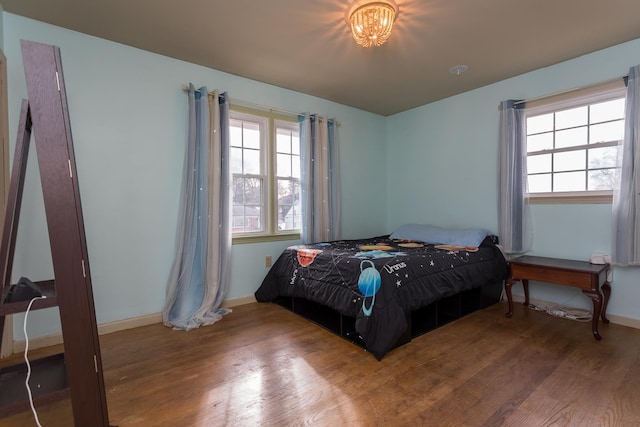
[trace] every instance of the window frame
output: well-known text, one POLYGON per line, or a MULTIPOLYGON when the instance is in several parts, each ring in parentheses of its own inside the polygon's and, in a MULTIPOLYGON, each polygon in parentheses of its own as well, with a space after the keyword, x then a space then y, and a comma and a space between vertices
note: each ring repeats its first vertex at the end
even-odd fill
MULTIPOLYGON (((289 230, 279 231, 277 227, 277 210, 278 206, 277 195, 277 180, 276 157, 277 153, 276 138, 277 125, 290 126, 291 130, 299 128, 297 116, 230 104, 230 120, 238 118, 249 121, 264 121, 266 128, 260 139, 265 141, 261 148, 261 162, 264 168, 263 172, 265 188, 263 188, 264 206, 263 219, 265 223, 264 231, 252 232, 232 233, 232 244, 242 244, 273 241, 296 240, 300 239, 301 230, 289 230)), ((229 199, 233 204, 233 193, 229 199)), ((233 192, 232 185, 229 191, 233 192)))
MULTIPOLYGON (((527 101, 524 109, 525 135, 525 145, 527 136, 526 123, 528 117, 537 116, 589 105, 596 104, 621 98, 625 98, 626 90, 623 78, 618 78, 610 81, 583 88, 571 90, 554 95, 540 98, 531 101, 527 101)), ((533 204, 611 204, 613 199, 613 190, 586 190, 585 191, 547 192, 525 193, 526 203, 533 204)), ((606 142, 565 148, 545 150, 527 153, 527 159, 530 154, 539 154, 543 151, 551 153, 619 145, 612 142, 606 142)), ((587 126, 591 126, 588 121, 587 126)))

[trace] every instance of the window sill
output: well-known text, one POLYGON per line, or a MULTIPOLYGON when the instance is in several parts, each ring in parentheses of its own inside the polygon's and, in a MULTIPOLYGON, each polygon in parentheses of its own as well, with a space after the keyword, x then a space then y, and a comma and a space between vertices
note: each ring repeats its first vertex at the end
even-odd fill
POLYGON ((527 196, 526 199, 527 203, 532 204, 611 204, 613 200, 613 195, 609 192, 599 192, 591 194, 589 193, 574 193, 569 192, 565 193, 541 193, 527 196))
POLYGON ((239 236, 232 236, 232 245, 246 244, 281 241, 296 240, 300 239, 300 233, 292 233, 286 234, 281 234, 261 235, 239 236))

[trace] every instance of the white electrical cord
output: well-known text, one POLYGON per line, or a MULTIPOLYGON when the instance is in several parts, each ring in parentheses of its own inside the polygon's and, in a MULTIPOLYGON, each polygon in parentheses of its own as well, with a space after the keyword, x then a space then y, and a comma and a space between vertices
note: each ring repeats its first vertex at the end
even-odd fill
POLYGON ((535 305, 530 303, 529 308, 536 311, 543 311, 550 315, 557 317, 564 318, 581 322, 588 322, 592 320, 592 313, 587 310, 575 308, 559 306, 555 306, 553 305, 548 307, 535 305))
POLYGON ((29 381, 31 373, 31 367, 27 355, 28 354, 29 342, 27 332, 27 318, 32 305, 36 300, 41 299, 45 299, 47 296, 39 296, 41 297, 36 297, 31 300, 25 312, 24 318, 23 329, 24 334, 25 338, 25 345, 24 358, 27 368, 27 374, 25 384, 27 391, 30 403, 31 409, 38 427, 42 427, 39 420, 33 401, 31 390, 29 385, 29 381))

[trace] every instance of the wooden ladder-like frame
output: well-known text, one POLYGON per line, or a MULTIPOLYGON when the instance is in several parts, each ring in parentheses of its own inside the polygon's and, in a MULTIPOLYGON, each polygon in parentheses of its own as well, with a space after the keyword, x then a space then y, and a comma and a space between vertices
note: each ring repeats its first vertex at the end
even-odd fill
MULTIPOLYGON (((32 387, 35 403, 40 405, 70 395, 75 425, 105 427, 109 425, 102 366, 85 233, 68 109, 59 47, 27 41, 22 41, 21 45, 29 99, 22 102, 19 126, 0 251, 0 272, 3 281, 0 305, 0 334, 3 329, 5 315, 26 311, 29 301, 5 302, 11 283, 13 260, 32 127, 35 132, 35 139, 55 280, 36 282, 48 298, 33 301, 32 310, 58 306, 64 344, 64 353, 32 362, 32 384, 38 384, 38 388, 32 387)), ((0 417, 29 409, 29 404, 24 384, 25 364, 0 369, 0 410, 0 417)))

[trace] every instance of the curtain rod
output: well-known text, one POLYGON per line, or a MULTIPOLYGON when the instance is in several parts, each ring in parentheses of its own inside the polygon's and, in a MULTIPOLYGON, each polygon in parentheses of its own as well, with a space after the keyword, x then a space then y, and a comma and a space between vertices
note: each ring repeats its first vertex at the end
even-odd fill
MULTIPOLYGON (((275 112, 284 114, 289 115, 293 117, 298 117, 302 115, 301 113, 287 110, 275 107, 272 107, 261 104, 240 100, 233 98, 228 97, 229 102, 235 104, 239 106, 243 106, 257 109, 270 112, 275 112)), ((189 86, 183 83, 182 88, 185 91, 189 91, 189 86)), ((329 119, 327 120, 332 121, 337 125, 341 125, 341 122, 334 119, 329 119)), ((199 93, 199 88, 194 90, 199 93)), ((209 92, 209 94, 213 94, 213 92, 209 92)))
POLYGON ((524 103, 528 103, 564 94, 580 90, 588 89, 611 83, 628 78, 628 75, 622 75, 622 76, 599 82, 584 86, 576 87, 569 89, 561 91, 524 100, 515 101, 513 105, 518 105, 524 103))

